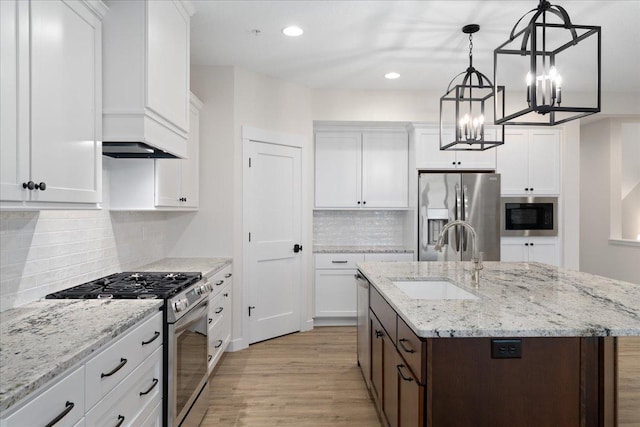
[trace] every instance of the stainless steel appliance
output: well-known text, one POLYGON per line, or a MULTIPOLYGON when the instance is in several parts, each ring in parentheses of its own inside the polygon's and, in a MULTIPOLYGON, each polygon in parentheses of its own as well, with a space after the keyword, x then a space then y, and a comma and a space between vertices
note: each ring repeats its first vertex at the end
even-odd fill
POLYGON ((485 261, 500 261, 500 175, 493 173, 442 173, 422 172, 419 176, 419 246, 418 260, 423 261, 451 261, 470 260, 472 256, 472 245, 469 234, 466 230, 456 227, 446 238, 441 252, 435 250, 437 239, 444 226, 451 220, 465 220, 476 230, 480 250, 485 261))
POLYGON ((501 234, 504 236, 558 236, 558 228, 557 197, 531 197, 503 197, 501 200, 501 234))
POLYGON ((208 339, 207 334, 208 298, 213 286, 199 272, 181 273, 153 272, 126 272, 115 274, 47 295, 47 299, 83 299, 102 298, 129 299, 158 298, 164 300, 163 310, 164 316, 163 421, 165 427, 186 427, 199 425, 208 407, 208 339))
POLYGON ((370 353, 369 296, 369 281, 358 272, 355 277, 357 288, 357 360, 363 374, 366 383, 369 388, 370 383, 371 363, 369 357, 370 353))

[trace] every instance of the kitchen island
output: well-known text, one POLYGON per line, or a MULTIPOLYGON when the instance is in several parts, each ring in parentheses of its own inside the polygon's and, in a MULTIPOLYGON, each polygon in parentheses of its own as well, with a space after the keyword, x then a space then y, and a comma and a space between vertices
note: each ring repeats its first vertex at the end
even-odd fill
POLYGON ((432 426, 479 425, 493 426, 508 425, 606 425, 614 420, 615 337, 640 335, 640 286, 628 283, 536 263, 513 263, 485 262, 478 289, 471 282, 472 263, 449 262, 359 263, 357 269, 370 285, 369 315, 367 320, 359 319, 359 362, 384 420, 391 426, 424 425, 432 426), (431 299, 413 298, 400 288, 401 282, 431 280, 450 281, 470 299, 431 299), (363 344, 366 334, 368 346, 363 344))

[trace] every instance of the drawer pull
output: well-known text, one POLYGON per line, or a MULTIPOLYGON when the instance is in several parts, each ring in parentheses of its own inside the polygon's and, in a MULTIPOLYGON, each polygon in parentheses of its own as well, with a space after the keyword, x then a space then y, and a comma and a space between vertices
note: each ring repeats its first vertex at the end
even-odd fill
POLYGON ((224 297, 228 297, 230 295, 228 293, 224 293, 223 295, 224 297))
POLYGON ((101 373, 101 378, 107 377, 111 376, 117 372, 127 363, 127 359, 123 358, 121 358, 120 363, 118 366, 108 373, 101 373))
POLYGON ((157 378, 153 378, 153 383, 149 389, 143 392, 140 392, 139 395, 141 396, 146 395, 152 391, 154 387, 158 384, 159 380, 157 378))
POLYGON ((215 285, 218 286, 222 285, 224 282, 224 280, 221 280, 217 282, 216 281, 215 285))
POLYGON ((376 329, 375 332, 376 338, 379 338, 383 336, 383 335, 382 331, 376 329))
POLYGON ((125 417, 121 415, 118 415, 118 423, 114 426, 116 427, 120 427, 123 423, 125 419, 125 417))
POLYGON ((208 362, 210 362, 212 360, 213 356, 212 355, 208 355, 208 362))
POLYGON ((229 273, 224 276, 226 278, 230 278, 232 275, 232 273, 229 273))
POLYGON ((212 318, 208 318, 208 324, 211 324, 213 320, 212 318))
POLYGON ((339 260, 341 261, 335 260, 330 261, 334 264, 345 264, 349 262, 345 260, 339 260))
POLYGON ((223 340, 218 340, 218 342, 216 346, 215 344, 215 348, 219 348, 223 343, 223 340))
POLYGON ((409 382, 413 381, 413 379, 410 375, 410 377, 405 377, 402 372, 402 369, 400 368, 404 368, 404 365, 400 364, 401 365, 397 365, 397 370, 402 379, 409 382))
POLYGON ((415 353, 415 350, 413 349, 407 348, 404 344, 404 342, 407 342, 408 340, 403 338, 399 340, 399 343, 403 350, 408 353, 415 353))
POLYGON ((219 308, 215 310, 215 314, 219 314, 223 311, 223 307, 217 307, 219 308))
POLYGON ((73 402, 67 401, 65 405, 65 409, 50 422, 44 427, 51 427, 53 426, 61 420, 73 409, 75 405, 73 402))
POLYGON ((156 331, 155 330, 154 336, 150 339, 147 341, 142 341, 142 345, 146 345, 149 344, 154 341, 160 336, 160 332, 156 331))

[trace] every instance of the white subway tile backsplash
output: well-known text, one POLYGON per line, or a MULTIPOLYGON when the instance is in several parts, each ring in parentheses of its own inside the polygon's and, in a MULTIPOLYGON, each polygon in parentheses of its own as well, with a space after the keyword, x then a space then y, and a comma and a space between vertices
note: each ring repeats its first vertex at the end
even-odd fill
POLYGON ((0 311, 27 303, 53 292, 116 272, 134 269, 139 266, 164 258, 166 251, 167 227, 166 212, 111 212, 103 210, 62 211, 61 210, 32 212, 0 212, 0 311))
POLYGON ((313 228, 314 245, 327 245, 332 246, 349 245, 359 245, 400 246, 404 245, 404 234, 406 213, 402 211, 355 211, 314 211, 313 228))

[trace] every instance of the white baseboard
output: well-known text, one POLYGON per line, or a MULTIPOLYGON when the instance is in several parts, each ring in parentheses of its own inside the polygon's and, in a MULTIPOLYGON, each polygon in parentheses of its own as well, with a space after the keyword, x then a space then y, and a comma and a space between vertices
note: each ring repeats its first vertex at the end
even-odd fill
POLYGON ((228 346, 226 351, 231 352, 233 352, 241 350, 248 348, 248 345, 244 339, 245 338, 237 338, 239 339, 231 340, 228 346))
POLYGON ((346 317, 324 318, 320 317, 314 319, 314 327, 331 326, 353 326, 357 325, 357 317, 346 317))
POLYGON ((301 325, 301 332, 313 330, 314 326, 314 321, 313 319, 309 319, 301 325))

